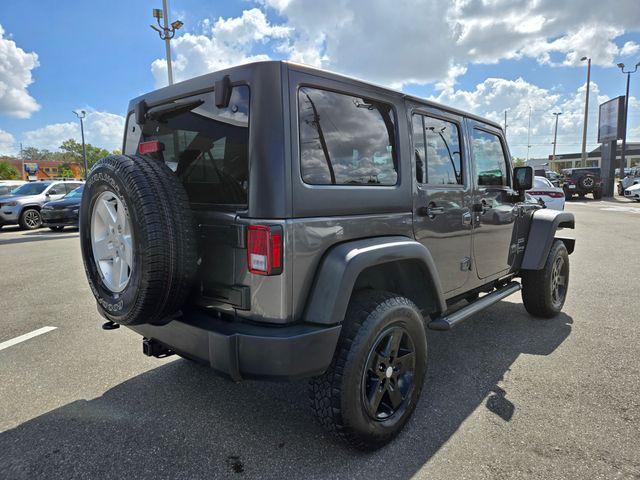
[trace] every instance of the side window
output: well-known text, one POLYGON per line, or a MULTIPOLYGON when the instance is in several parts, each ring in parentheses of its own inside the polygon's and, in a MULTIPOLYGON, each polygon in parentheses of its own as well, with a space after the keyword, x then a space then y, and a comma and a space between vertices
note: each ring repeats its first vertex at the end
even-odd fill
POLYGON ((505 186, 509 185, 509 178, 507 168, 507 164, 500 138, 496 135, 479 129, 473 129, 473 140, 472 144, 474 161, 476 173, 476 181, 478 186, 505 186))
POLYGON ((10 187, 8 186, 0 186, 0 195, 8 194, 10 191, 10 187))
POLYGON ((416 163, 417 181, 424 184, 435 185, 459 185, 463 184, 459 128, 455 123, 419 114, 415 114, 412 121, 413 129, 414 152, 416 163))
POLYGON ((396 185, 398 180, 398 169, 394 113, 391 105, 366 98, 337 93, 303 86, 298 93, 301 173, 304 183, 316 185, 396 185))
POLYGON ((50 192, 55 190, 55 194, 59 195, 63 195, 67 193, 67 191, 64 183, 56 183, 58 184, 53 184, 49 191, 49 194, 50 192))

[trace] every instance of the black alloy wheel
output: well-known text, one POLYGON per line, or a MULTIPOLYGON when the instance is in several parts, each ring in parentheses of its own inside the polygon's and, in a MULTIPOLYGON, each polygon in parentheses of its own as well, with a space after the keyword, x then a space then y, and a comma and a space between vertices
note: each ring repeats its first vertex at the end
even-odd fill
POLYGON ((371 349, 367 361, 367 367, 363 374, 362 385, 362 399, 364 407, 371 418, 378 421, 383 421, 387 420, 397 413, 404 410, 406 406, 406 399, 410 397, 414 382, 415 368, 415 348, 410 336, 402 326, 395 325, 382 332, 371 349))

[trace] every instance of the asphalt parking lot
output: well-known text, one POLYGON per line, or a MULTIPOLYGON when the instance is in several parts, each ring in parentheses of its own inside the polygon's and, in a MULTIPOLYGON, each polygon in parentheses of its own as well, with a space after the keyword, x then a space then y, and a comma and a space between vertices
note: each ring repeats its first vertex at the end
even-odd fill
POLYGON ((428 332, 429 364, 423 397, 409 425, 395 442, 372 455, 355 452, 338 443, 315 422, 306 403, 306 383, 228 382, 205 368, 175 357, 159 360, 142 356, 140 338, 126 328, 104 332, 82 268, 77 231, 51 232, 47 229, 25 233, 5 226, 0 233, 0 477, 8 479, 61 478, 427 478, 432 479, 495 478, 640 478, 640 253, 640 204, 586 200, 569 202, 566 208, 576 214, 576 252, 572 255, 570 293, 562 316, 546 321, 531 319, 515 294, 448 333, 428 332), (55 328, 13 346, 5 342, 47 326, 55 328))

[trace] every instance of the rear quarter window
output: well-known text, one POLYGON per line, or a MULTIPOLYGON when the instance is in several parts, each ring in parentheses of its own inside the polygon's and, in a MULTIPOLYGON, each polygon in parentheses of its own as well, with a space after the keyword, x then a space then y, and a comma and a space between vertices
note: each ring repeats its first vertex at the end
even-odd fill
POLYGON ((301 175, 304 182, 311 185, 376 186, 387 186, 396 185, 398 180, 398 169, 394 112, 392 105, 367 98, 308 87, 301 87, 298 94, 301 175))

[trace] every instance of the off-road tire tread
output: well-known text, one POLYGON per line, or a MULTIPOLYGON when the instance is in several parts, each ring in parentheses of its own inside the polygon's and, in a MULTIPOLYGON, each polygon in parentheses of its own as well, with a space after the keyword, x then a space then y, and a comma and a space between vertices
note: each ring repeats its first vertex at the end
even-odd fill
POLYGON ((522 279, 522 295, 524 306, 528 313, 534 316, 544 318, 551 318, 555 316, 559 313, 548 304, 546 294, 547 284, 553 264, 559 250, 566 250, 566 247, 561 240, 555 240, 550 250, 543 269, 539 270, 523 270, 521 275, 522 279))
MULTIPOLYGON (((390 292, 371 290, 365 290, 355 294, 350 301, 332 362, 327 370, 321 375, 310 379, 309 398, 311 407, 320 423, 324 427, 351 446, 359 450, 371 450, 379 447, 384 442, 372 442, 364 440, 346 427, 342 416, 340 386, 345 367, 351 356, 356 354, 361 344, 367 341, 367 324, 375 322, 376 317, 383 314, 387 308, 402 305, 419 310, 409 299, 390 292)), ((385 443, 391 439, 385 439, 385 443)))
POLYGON ((102 159, 94 165, 89 175, 88 181, 95 170, 102 166, 106 166, 123 182, 130 197, 137 199, 135 205, 128 205, 129 208, 136 208, 144 220, 137 225, 139 235, 145 239, 145 262, 143 276, 134 306, 125 316, 114 315, 101 309, 103 315, 114 322, 126 325, 132 325, 144 323, 155 323, 178 311, 189 293, 197 268, 197 258, 196 235, 192 212, 184 189, 171 170, 156 160, 144 156, 112 155, 102 159))

